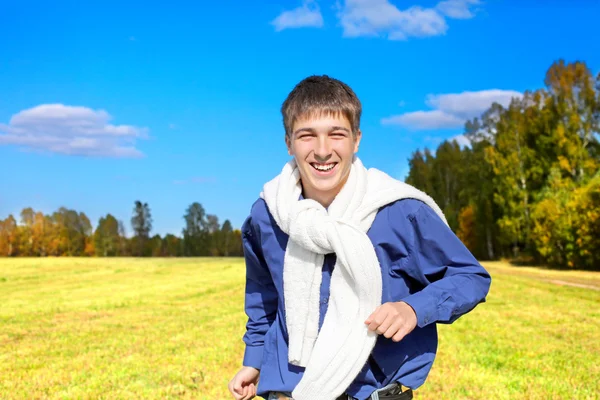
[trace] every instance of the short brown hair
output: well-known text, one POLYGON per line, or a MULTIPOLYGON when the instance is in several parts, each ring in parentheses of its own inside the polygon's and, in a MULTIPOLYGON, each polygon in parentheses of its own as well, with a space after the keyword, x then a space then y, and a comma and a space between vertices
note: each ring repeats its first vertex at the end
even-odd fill
POLYGON ((338 80, 325 75, 318 76, 314 75, 306 78, 299 82, 290 93, 282 105, 281 110, 286 136, 291 136, 294 122, 296 122, 300 117, 328 115, 344 115, 350 123, 352 129, 353 135, 356 135, 360 126, 360 119, 362 111, 362 105, 355 93, 348 85, 338 80))

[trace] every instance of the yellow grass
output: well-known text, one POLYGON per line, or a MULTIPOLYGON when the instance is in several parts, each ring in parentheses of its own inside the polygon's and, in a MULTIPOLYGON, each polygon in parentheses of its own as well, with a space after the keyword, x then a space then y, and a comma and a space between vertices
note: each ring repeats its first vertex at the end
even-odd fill
MULTIPOLYGON (((244 267, 242 259, 0 259, 0 399, 227 399, 226 383, 239 367, 243 350, 242 337, 245 323, 243 308, 244 267)), ((492 274, 493 282, 488 301, 452 325, 440 325, 440 349, 429 380, 414 394, 417 399, 597 399, 600 392, 600 289, 600 275, 588 272, 558 271, 509 266, 502 263, 485 264, 492 274)))

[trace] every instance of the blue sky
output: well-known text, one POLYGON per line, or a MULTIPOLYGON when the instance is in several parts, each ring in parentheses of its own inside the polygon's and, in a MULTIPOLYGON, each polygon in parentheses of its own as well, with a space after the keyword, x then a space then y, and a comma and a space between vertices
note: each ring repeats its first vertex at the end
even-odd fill
POLYGON ((196 200, 209 212, 239 228, 266 181, 276 175, 287 160, 279 106, 296 83, 310 74, 328 74, 350 84, 363 102, 361 158, 367 167, 376 167, 402 180, 408 171, 407 160, 415 149, 435 148, 441 140, 461 135, 463 120, 481 113, 493 101, 505 102, 524 91, 542 87, 546 69, 557 59, 585 61, 595 74, 600 70, 600 46, 596 27, 600 4, 590 0, 556 1, 493 1, 461 0, 439 1, 344 0, 257 2, 223 0, 219 2, 130 2, 104 1, 10 2, 1 6, 0 39, 0 219, 29 206, 49 214, 62 206, 86 212, 94 224, 108 212, 123 220, 129 231, 134 200, 148 201, 154 217, 154 233, 181 233, 185 208, 196 200))

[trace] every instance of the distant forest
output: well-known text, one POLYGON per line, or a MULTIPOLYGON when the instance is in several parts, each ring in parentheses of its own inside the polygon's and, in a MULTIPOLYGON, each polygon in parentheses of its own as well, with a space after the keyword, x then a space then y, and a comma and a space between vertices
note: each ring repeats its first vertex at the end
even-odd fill
MULTIPOLYGON (((506 107, 494 104, 480 116, 466 122, 463 134, 471 144, 461 147, 456 140, 442 142, 433 153, 428 149, 414 151, 409 160, 410 170, 406 181, 431 195, 443 210, 451 227, 467 247, 481 260, 493 260, 503 258, 555 267, 600 270, 600 73, 595 77, 584 62, 567 63, 560 59, 547 70, 543 88, 526 92, 506 107)), ((131 222, 134 235, 126 239, 123 223, 109 214, 101 218, 95 231, 84 213, 62 208, 51 215, 44 215, 29 208, 22 210, 19 224, 12 215, 0 222, 0 256, 243 256, 240 230, 234 230, 228 220, 220 224, 217 217, 206 213, 199 203, 190 204, 185 214, 185 226, 181 235, 151 236, 152 218, 148 204, 136 201, 131 222)))
POLYGON ((426 149, 412 154, 407 182, 429 193, 442 208, 452 228, 468 248, 482 261, 503 258, 555 267, 600 270, 600 74, 594 77, 584 62, 565 63, 561 60, 554 63, 546 72, 544 88, 526 92, 522 98, 514 99, 506 108, 494 103, 482 116, 466 122, 464 134, 471 145, 463 148, 455 141, 444 141, 434 153, 426 149))
POLYGON ((87 214, 62 207, 51 215, 45 215, 30 208, 22 209, 19 225, 12 215, 0 222, 0 256, 88 256, 109 257, 113 256, 164 257, 193 256, 243 256, 241 232, 233 229, 229 219, 220 224, 217 216, 206 213, 202 205, 196 202, 189 206, 184 214, 185 224, 180 237, 169 233, 163 237, 157 234, 151 236, 152 226, 152 217, 149 205, 136 200, 130 221, 133 235, 127 238, 124 223, 110 214, 100 218, 94 231, 87 214))

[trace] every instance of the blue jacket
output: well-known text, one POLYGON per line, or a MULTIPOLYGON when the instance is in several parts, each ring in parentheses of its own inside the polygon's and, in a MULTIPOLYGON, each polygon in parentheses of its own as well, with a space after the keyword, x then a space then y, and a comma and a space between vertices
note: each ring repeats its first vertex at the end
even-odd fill
MULTIPOLYGON (((395 342, 380 335, 368 361, 347 390, 348 395, 365 400, 373 391, 395 381, 414 390, 424 383, 435 358, 438 341, 436 323, 451 323, 485 300, 491 283, 491 277, 458 238, 430 207, 418 200, 402 199, 380 209, 367 235, 371 239, 381 266, 383 283, 382 303, 404 301, 414 309, 417 317, 417 327, 399 342, 395 342)), ((286 328, 283 289, 283 262, 288 236, 277 226, 264 201, 260 198, 252 207, 250 215, 243 224, 242 233, 247 274, 245 301, 245 310, 248 318, 244 340, 246 346, 243 364, 261 370, 257 394, 265 397, 269 391, 291 392, 301 379, 304 368, 288 364, 287 355, 288 333, 286 328)), ((327 254, 323 265, 320 310, 320 327, 327 309, 331 274, 336 261, 335 254, 327 254)))

